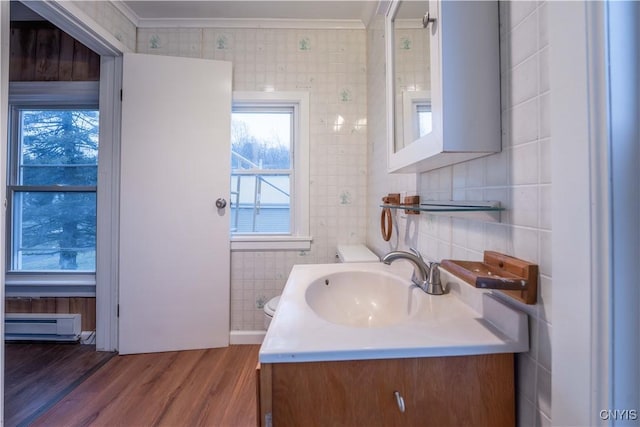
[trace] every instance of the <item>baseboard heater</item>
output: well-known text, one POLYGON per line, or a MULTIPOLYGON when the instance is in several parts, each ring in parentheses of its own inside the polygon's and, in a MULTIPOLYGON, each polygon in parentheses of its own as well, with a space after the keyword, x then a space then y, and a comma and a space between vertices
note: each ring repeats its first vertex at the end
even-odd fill
POLYGON ((11 341, 18 340, 43 341, 55 341, 59 342, 68 341, 78 341, 81 333, 81 314, 51 314, 29 313, 5 313, 5 340, 11 341))

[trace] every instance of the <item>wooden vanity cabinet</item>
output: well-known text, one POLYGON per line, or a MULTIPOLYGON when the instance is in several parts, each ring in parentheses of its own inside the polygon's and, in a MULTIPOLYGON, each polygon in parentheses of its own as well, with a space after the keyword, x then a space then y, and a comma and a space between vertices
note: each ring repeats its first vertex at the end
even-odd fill
POLYGON ((277 363, 262 363, 259 369, 258 380, 258 425, 265 427, 308 426, 467 426, 515 426, 514 354, 490 354, 486 355, 398 359, 321 362, 277 363), (395 394, 396 390, 404 400, 405 409, 402 413, 395 394))

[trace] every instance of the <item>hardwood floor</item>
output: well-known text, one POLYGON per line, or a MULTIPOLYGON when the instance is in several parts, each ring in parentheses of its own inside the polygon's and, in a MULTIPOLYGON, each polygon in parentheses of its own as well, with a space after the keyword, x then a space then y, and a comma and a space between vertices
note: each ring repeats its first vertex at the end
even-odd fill
POLYGON ((256 426, 256 394, 255 371, 258 359, 259 345, 239 345, 216 349, 120 356, 115 357, 31 425, 36 426, 233 426, 256 426))
POLYGON ((7 343, 5 347, 5 425, 10 426, 27 425, 50 408, 111 358, 116 353, 96 352, 94 345, 40 343, 7 343))

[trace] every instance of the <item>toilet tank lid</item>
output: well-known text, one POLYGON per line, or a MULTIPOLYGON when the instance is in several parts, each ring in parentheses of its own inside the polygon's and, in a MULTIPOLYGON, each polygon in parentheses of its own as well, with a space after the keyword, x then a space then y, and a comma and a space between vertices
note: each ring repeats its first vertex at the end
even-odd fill
POLYGON ((379 257, 377 256, 370 250, 365 246, 361 244, 354 245, 337 245, 337 253, 339 258, 341 262, 345 263, 360 262, 375 262, 379 261, 379 257))

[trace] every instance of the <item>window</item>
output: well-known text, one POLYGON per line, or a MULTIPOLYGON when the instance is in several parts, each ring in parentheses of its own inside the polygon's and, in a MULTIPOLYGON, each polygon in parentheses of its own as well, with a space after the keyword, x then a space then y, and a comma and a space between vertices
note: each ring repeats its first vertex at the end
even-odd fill
POLYGON ((308 232, 308 95, 304 93, 251 92, 235 92, 232 111, 231 150, 231 198, 230 221, 232 249, 309 249, 310 239, 308 232))
POLYGON ((98 151, 99 114, 96 102, 88 102, 84 96, 74 100, 74 93, 66 94, 64 104, 58 104, 55 99, 48 99, 46 93, 39 95, 34 95, 20 101, 10 98, 10 139, 7 194, 9 206, 8 211, 8 259, 7 266, 9 273, 20 272, 40 273, 49 272, 68 272, 94 273, 96 264, 96 202, 98 151))
POLYGON ((277 107, 253 106, 235 106, 232 113, 231 184, 232 205, 231 210, 232 219, 231 232, 239 234, 255 233, 272 234, 289 234, 291 229, 291 210, 292 152, 292 141, 294 137, 294 110, 293 106, 277 107))
POLYGON ((433 119, 431 105, 431 95, 429 91, 403 91, 403 117, 404 135, 405 141, 413 141, 427 135, 433 131, 433 119))
POLYGON ((432 132, 432 118, 431 103, 426 101, 424 102, 415 104, 415 107, 417 118, 416 122, 418 123, 417 137, 416 139, 428 134, 432 132))

